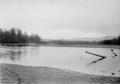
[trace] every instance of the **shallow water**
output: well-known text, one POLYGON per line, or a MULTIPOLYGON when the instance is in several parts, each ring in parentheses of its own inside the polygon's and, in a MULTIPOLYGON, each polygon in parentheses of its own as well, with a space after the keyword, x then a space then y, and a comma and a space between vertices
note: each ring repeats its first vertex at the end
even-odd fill
POLYGON ((118 49, 113 49, 113 53, 110 48, 92 48, 76 47, 78 48, 72 47, 56 47, 36 46, 30 46, 18 47, 14 47, 0 46, 0 62, 3 63, 9 63, 25 65, 34 66, 46 66, 60 68, 67 69, 75 71, 79 71, 85 73, 98 74, 105 75, 109 75, 120 76, 120 50, 118 49), (101 57, 96 56, 85 52, 88 51, 92 53, 98 54, 106 57, 106 58, 95 63, 91 64, 89 64, 96 60, 100 59, 101 57), (117 54, 117 56, 114 55, 117 54))

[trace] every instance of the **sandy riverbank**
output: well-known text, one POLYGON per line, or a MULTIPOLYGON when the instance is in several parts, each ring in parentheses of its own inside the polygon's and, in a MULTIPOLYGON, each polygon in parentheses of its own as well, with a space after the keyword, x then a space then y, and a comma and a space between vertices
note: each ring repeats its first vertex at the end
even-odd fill
POLYGON ((85 74, 78 72, 71 71, 67 70, 59 69, 47 67, 39 67, 25 66, 21 65, 7 64, 0 64, 1 78, 1 82, 5 84, 120 84, 120 78, 118 77, 103 76, 93 75, 85 74))

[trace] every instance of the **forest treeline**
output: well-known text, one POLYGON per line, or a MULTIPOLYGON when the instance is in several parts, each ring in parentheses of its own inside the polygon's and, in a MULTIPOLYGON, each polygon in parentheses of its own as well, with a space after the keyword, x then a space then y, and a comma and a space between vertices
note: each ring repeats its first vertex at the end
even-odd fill
POLYGON ((12 28, 8 30, 3 29, 5 30, 1 29, 0 30, 0 43, 3 44, 10 44, 8 43, 13 44, 19 44, 32 43, 40 43, 41 42, 41 38, 37 35, 29 35, 23 32, 19 29, 12 28))
POLYGON ((80 41, 70 40, 52 40, 47 43, 49 43, 55 45, 77 45, 81 44, 88 45, 120 45, 120 36, 117 37, 112 39, 108 39, 99 41, 82 41, 78 40, 80 41))
POLYGON ((101 44, 112 45, 120 45, 120 35, 117 37, 112 39, 106 40, 101 41, 101 44))
POLYGON ((23 44, 34 43, 38 44, 43 43, 41 44, 56 45, 75 45, 84 44, 88 44, 92 45, 90 44, 97 45, 120 45, 120 34, 118 37, 111 39, 107 40, 95 41, 76 41, 72 40, 74 41, 62 40, 56 40, 46 41, 42 41, 41 37, 35 34, 29 35, 28 34, 23 32, 19 29, 13 28, 7 30, 3 29, 0 29, 0 43, 3 44, 23 44))

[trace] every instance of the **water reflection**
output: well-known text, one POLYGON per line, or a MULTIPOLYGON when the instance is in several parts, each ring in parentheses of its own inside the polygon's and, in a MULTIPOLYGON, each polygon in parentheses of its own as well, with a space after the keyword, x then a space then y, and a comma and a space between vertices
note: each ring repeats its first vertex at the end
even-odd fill
POLYGON ((20 60, 22 57, 23 52, 24 53, 21 48, 22 47, 3 47, 1 48, 0 49, 0 58, 8 59, 12 61, 20 60))

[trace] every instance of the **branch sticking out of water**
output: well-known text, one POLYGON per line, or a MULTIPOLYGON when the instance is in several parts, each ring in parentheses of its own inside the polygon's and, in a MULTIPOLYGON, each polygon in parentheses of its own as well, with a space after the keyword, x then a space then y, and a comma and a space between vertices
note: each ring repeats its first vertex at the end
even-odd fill
POLYGON ((113 50, 112 48, 111 51, 114 55, 112 58, 116 57, 117 55, 113 50))

